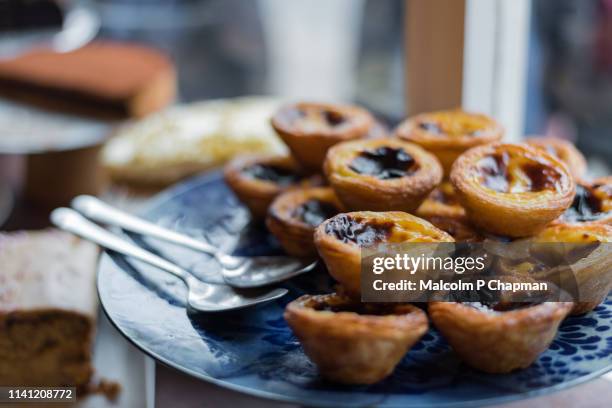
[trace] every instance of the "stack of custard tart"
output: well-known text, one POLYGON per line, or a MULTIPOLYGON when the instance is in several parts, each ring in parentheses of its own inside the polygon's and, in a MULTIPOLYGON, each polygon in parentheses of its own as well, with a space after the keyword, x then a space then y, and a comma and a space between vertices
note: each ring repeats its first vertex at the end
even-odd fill
MULTIPOLYGON (((540 304, 431 302, 425 311, 416 305, 396 303, 376 304, 360 302, 361 249, 384 243, 423 242, 478 242, 491 237, 508 240, 529 239, 541 242, 610 242, 612 238, 612 177, 585 181, 586 162, 580 152, 570 143, 554 138, 530 138, 522 144, 502 143, 503 127, 489 116, 456 110, 420 114, 401 123, 393 133, 381 135, 381 127, 369 112, 360 107, 334 104, 300 103, 283 106, 270 122, 289 149, 291 157, 258 156, 237 158, 225 168, 225 179, 237 196, 250 210, 254 219, 262 220, 289 255, 306 258, 320 257, 338 285, 337 293, 301 297, 288 304, 284 317, 312 361, 316 363, 323 378, 346 384, 374 384, 389 375, 411 347, 427 332, 430 319, 461 359, 474 368, 491 373, 504 373, 527 367, 549 346, 565 316, 590 312, 599 302, 545 302, 540 304)), ((604 300, 611 288, 611 282, 598 288, 600 301, 604 300)))

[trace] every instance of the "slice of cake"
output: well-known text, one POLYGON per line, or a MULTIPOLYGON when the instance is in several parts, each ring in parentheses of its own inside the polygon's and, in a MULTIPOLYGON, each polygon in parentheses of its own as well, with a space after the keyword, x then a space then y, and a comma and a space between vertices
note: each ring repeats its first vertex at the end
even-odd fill
POLYGON ((85 390, 93 372, 91 361, 98 303, 95 288, 95 273, 98 251, 96 246, 61 231, 48 229, 43 231, 0 234, 0 386, 75 386, 79 390, 85 390))
POLYGON ((164 107, 173 102, 176 92, 176 72, 173 64, 165 54, 155 49, 146 46, 105 41, 97 41, 72 52, 60 53, 45 49, 38 49, 10 60, 0 61, 0 95, 13 98, 56 110, 67 110, 72 112, 105 117, 145 116, 164 107))

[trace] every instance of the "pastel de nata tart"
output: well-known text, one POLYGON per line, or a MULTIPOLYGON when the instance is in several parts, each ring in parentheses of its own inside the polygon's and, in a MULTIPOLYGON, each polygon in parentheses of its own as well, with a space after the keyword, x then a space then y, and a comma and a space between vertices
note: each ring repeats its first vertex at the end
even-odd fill
POLYGON ((305 295, 288 304, 284 316, 288 324, 301 343, 307 356, 317 365, 321 375, 329 380, 346 384, 373 384, 380 381, 392 373, 395 367, 409 350, 428 331, 428 323, 426 315, 421 309, 409 304, 364 304, 338 294, 315 296, 305 295))
POLYGON ((570 172, 575 179, 579 179, 583 177, 587 169, 587 164, 586 160, 582 154, 572 143, 562 139, 553 137, 531 137, 526 140, 526 143, 533 146, 544 150, 558 158, 567 165, 570 172))
POLYGON ((375 120, 369 112, 362 108, 350 105, 311 103, 305 102, 285 105, 274 115, 271 122, 274 129, 289 148, 296 160, 306 169, 313 172, 319 172, 324 161, 328 149, 339 142, 367 137, 370 133, 375 134, 380 130, 376 128, 375 120))
POLYGON ((477 369, 489 373, 508 373, 517 369, 525 368, 532 364, 539 355, 547 349, 556 335, 559 325, 572 309, 573 304, 569 302, 546 302, 534 305, 506 302, 487 304, 476 302, 465 303, 447 302, 431 302, 428 308, 429 315, 433 323, 464 362, 477 369))
POLYGON ((571 272, 574 277, 576 286, 579 292, 573 308, 571 314, 576 315, 583 314, 591 311, 605 300, 612 288, 612 226, 604 224, 588 223, 576 223, 572 224, 555 224, 547 227, 531 240, 540 243, 563 243, 563 251, 568 256, 572 255, 572 252, 581 254, 579 258, 572 261, 571 272), (599 243, 602 245, 590 245, 599 243), (571 244, 576 244, 573 248, 571 244), (588 250, 588 254, 583 253, 588 250))
POLYGON ((329 150, 324 164, 324 172, 330 184, 345 207, 351 210, 391 211, 393 210, 411 212, 415 210, 442 179, 442 170, 436 158, 417 145, 397 139, 383 138, 384 139, 350 141, 338 144, 329 150))
POLYGON ((399 138, 415 143, 436 155, 444 169, 445 175, 449 175, 453 163, 462 153, 473 147, 498 141, 502 138, 504 132, 502 126, 491 117, 481 114, 467 112, 460 110, 449 110, 419 114, 406 120, 399 125, 395 133, 399 138))
POLYGON ((352 297, 359 297, 361 292, 361 249, 385 243, 422 242, 454 242, 452 237, 426 221, 410 214, 402 212, 357 212, 341 213, 332 218, 325 221, 316 228, 314 238, 315 245, 331 276, 341 284, 346 294, 352 297))
POLYGON ((485 231, 498 235, 510 237, 522 237, 534 235, 562 214, 571 204, 575 194, 575 183, 566 166, 557 158, 548 153, 525 144, 491 144, 471 149, 459 157, 453 166, 450 178, 472 224, 485 231))
POLYGON ((265 218, 268 208, 276 196, 290 188, 300 186, 306 186, 320 183, 321 179, 315 176, 309 177, 305 176, 295 161, 287 156, 255 155, 251 156, 239 156, 226 165, 224 172, 225 181, 237 196, 249 209, 255 218, 265 218))
POLYGON ((583 182, 578 183, 576 189, 576 194, 571 206, 565 211, 558 221, 562 223, 595 223, 612 225, 612 176, 607 176, 596 180, 591 183, 583 182))
POLYGON ((293 189, 280 194, 273 202, 269 209, 266 220, 266 224, 271 233, 277 238, 285 251, 290 255, 301 257, 315 257, 317 253, 314 243, 314 231, 317 226, 326 220, 341 212, 341 206, 332 189, 323 187, 307 187, 293 189))

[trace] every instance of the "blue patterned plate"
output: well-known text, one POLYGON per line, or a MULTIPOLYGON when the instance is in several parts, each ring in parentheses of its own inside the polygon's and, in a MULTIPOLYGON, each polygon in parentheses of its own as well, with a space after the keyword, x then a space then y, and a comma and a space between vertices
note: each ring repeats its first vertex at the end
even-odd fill
MULTIPOLYGON (((185 288, 177 280, 151 267, 107 253, 101 259, 98 278, 99 293, 104 308, 110 319, 125 336, 145 352, 164 363, 191 375, 227 388, 262 397, 316 406, 350 407, 359 406, 405 407, 424 406, 471 406, 513 400, 554 391, 594 378, 612 369, 612 297, 587 316, 567 318, 552 346, 530 368, 508 375, 488 375, 470 369, 459 361, 439 334, 433 329, 414 347, 388 379, 376 385, 365 387, 340 386, 322 381, 283 320, 282 313, 287 302, 304 293, 319 293, 329 291, 331 282, 325 273, 320 271, 300 277, 287 284, 292 293, 276 303, 234 314, 219 316, 203 316, 187 312, 184 302, 185 288)), ((276 243, 261 225, 250 225, 248 214, 228 189, 217 173, 193 179, 175 187, 158 197, 144 214, 149 219, 243 254, 268 254, 280 251, 276 243)), ((219 281, 218 266, 209 257, 170 245, 133 236, 135 240, 186 268, 208 281, 219 281)))

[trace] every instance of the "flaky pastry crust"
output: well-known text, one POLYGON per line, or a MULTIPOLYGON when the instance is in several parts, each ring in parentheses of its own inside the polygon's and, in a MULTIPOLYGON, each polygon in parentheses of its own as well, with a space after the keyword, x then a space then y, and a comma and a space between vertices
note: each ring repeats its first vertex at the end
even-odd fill
POLYGON ((467 112, 460 110, 449 110, 419 114, 406 120, 399 125, 395 132, 397 137, 417 144, 436 155, 443 167, 445 175, 449 175, 453 162, 465 151, 473 147, 498 141, 503 137, 504 130, 501 125, 492 118, 486 115, 467 112))
POLYGON ((387 377, 408 351, 428 330, 428 322, 425 313, 415 306, 408 304, 389 304, 385 305, 361 304, 341 295, 330 294, 317 296, 303 296, 288 304, 284 316, 286 321, 302 345, 307 356, 317 365, 322 376, 333 381, 348 384, 373 384, 387 377))
POLYGON ((271 233, 277 238, 285 251, 290 255, 301 257, 315 257, 317 253, 314 243, 314 231, 319 222, 341 212, 341 205, 331 188, 321 187, 294 188, 281 194, 275 199, 269 209, 266 220, 266 224, 271 233))
POLYGON ((524 237, 534 235, 552 221, 559 217, 571 204, 575 194, 575 183, 566 166, 557 158, 548 153, 525 144, 491 144, 471 149, 458 158, 452 168, 451 181, 456 189, 460 200, 471 222, 477 227, 493 234, 511 237, 524 237))
POLYGON ((303 175, 300 168, 294 160, 286 156, 263 155, 239 156, 227 164, 224 170, 224 177, 226 182, 236 195, 249 209, 252 215, 258 219, 262 219, 266 216, 268 209, 274 198, 282 192, 294 187, 317 185, 321 183, 322 179, 316 176, 307 177, 303 175), (273 173, 281 172, 281 179, 276 180, 265 173, 267 169, 271 169, 273 173), (250 170, 258 168, 259 172, 250 170))
POLYGON ((273 127, 280 137, 287 145, 295 159, 307 170, 313 172, 320 172, 328 149, 339 142, 367 137, 371 132, 376 134, 376 122, 370 113, 364 109, 356 106, 348 105, 313 103, 302 102, 283 106, 274 116, 271 121, 273 127))
POLYGON ((478 307, 452 302, 431 302, 428 310, 433 323, 463 361, 475 368, 488 373, 507 373, 517 369, 525 368, 532 364, 539 355, 548 348, 555 336, 559 325, 573 307, 572 302, 547 302, 514 310, 499 312, 482 306, 478 307))
POLYGON ((435 157, 415 144, 392 138, 383 139, 350 141, 338 144, 329 150, 324 165, 324 172, 330 184, 346 208, 352 210, 393 211, 413 212, 427 196, 442 180, 442 169, 435 157), (372 165, 364 164, 364 172, 356 165, 367 160, 372 165), (394 166, 388 170, 384 166, 394 166), (384 157, 385 154, 396 157, 384 157), (405 169, 399 169, 400 164, 405 169), (371 173, 374 168, 377 173, 371 173), (397 156, 405 161, 398 160, 397 156))
POLYGON ((384 243, 425 242, 454 242, 453 238, 448 234, 422 219, 404 212, 370 212, 365 211, 339 214, 323 223, 316 228, 314 238, 315 245, 331 276, 340 283, 347 295, 359 299, 361 292, 361 249, 384 243))

